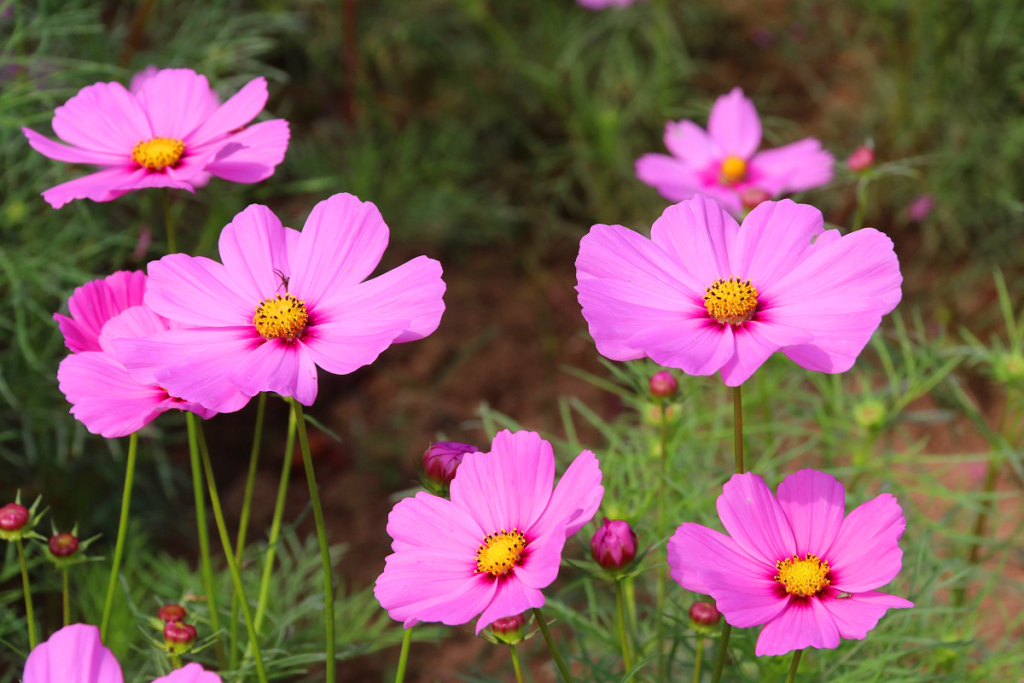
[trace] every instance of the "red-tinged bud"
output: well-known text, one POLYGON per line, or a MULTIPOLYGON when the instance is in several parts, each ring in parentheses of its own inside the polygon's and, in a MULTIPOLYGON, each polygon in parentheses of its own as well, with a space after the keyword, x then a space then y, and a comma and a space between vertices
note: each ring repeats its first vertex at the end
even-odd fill
POLYGON ((875 159, 874 151, 871 147, 865 146, 861 146, 854 151, 849 157, 846 162, 847 166, 854 172, 861 173, 868 170, 873 166, 875 159))
POLYGON ((523 613, 517 615, 498 619, 491 623, 490 628, 496 638, 501 641, 510 644, 516 644, 522 641, 526 629, 527 619, 523 613))
POLYGON ((672 373, 666 370, 662 370, 652 375, 649 381, 649 388, 652 395, 657 398, 670 399, 676 395, 679 389, 678 381, 672 373))
POLYGON ((595 533, 591 541, 591 554, 594 560, 604 569, 612 571, 620 570, 630 565, 636 557, 637 549, 637 535, 626 521, 605 519, 603 524, 595 533))
POLYGON ((178 604, 165 604, 158 610, 157 615, 165 624, 181 622, 185 619, 187 612, 185 608, 178 604))
POLYGON ((0 507, 0 529, 12 532, 21 530, 26 526, 30 518, 30 513, 28 509, 21 505, 16 503, 11 503, 0 507))
POLYGON ((765 190, 760 188, 752 187, 740 191, 740 200, 744 209, 749 212, 762 203, 771 199, 771 195, 765 190))
POLYGON ((71 556, 79 549, 79 540, 73 533, 59 533, 52 536, 48 541, 48 546, 51 552, 55 557, 62 558, 71 556))
POLYGON ((455 442, 439 442, 430 446, 423 454, 423 465, 427 478, 438 484, 449 485, 454 478, 458 467, 466 454, 479 452, 478 448, 472 445, 455 442))
POLYGON ((704 626, 713 626, 719 623, 721 616, 714 602, 708 601, 695 602, 691 607, 689 613, 692 622, 697 625, 704 626))
POLYGON ((164 628, 164 641, 168 651, 174 654, 182 654, 189 651, 197 638, 197 632, 194 626, 181 622, 168 622, 164 628))

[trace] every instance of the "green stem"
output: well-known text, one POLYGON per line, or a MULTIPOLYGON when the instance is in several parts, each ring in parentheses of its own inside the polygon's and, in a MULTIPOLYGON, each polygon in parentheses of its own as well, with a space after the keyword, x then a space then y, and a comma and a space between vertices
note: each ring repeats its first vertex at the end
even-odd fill
POLYGON ((412 627, 405 630, 401 647, 399 661, 395 679, 395 683, 403 683, 407 666, 408 659, 412 636, 412 627))
POLYGON ((730 639, 732 627, 728 623, 723 620, 723 627, 716 655, 715 664, 712 676, 712 683, 719 683, 723 671, 728 649, 728 644, 730 639))
POLYGON ((704 643, 705 638, 701 633, 697 637, 694 668, 694 675, 693 682, 696 683, 700 683, 700 681, 704 643))
POLYGON ((70 623, 69 581, 69 575, 68 570, 65 566, 62 570, 62 603, 63 625, 67 627, 70 623))
POLYGON ((532 611, 557 667, 565 683, 573 683, 573 679, 567 665, 554 640, 544 617, 539 608, 533 608, 532 611))
POLYGON ((851 230, 859 230, 862 226, 866 209, 867 199, 868 182, 864 177, 858 180, 856 188, 856 206, 851 228, 851 230))
MULTIPOLYGON (((968 552, 967 563, 970 568, 980 561, 981 547, 980 538, 984 535, 988 520, 993 508, 992 494, 994 493, 1002 463, 1002 456, 996 455, 989 459, 982 491, 985 496, 972 528, 972 533, 976 540, 972 542, 968 552)), ((953 591, 952 604, 957 607, 962 606, 966 595, 966 590, 964 586, 959 586, 953 591)))
POLYGON ((794 683, 799 665, 801 660, 803 650, 796 650, 793 655, 790 669, 785 683, 794 683))
POLYGON ((129 444, 126 469, 119 524, 113 559, 101 621, 101 641, 106 642, 107 631, 112 611, 114 595, 116 591, 121 562, 123 555, 129 516, 131 496, 137 452, 138 438, 137 433, 132 433, 129 438, 129 444))
POLYGON ((220 629, 214 581, 206 515, 205 498, 203 479, 203 472, 198 441, 198 418, 190 411, 186 416, 197 531, 200 549, 200 563, 207 603, 211 628, 216 637, 216 646, 218 661, 222 668, 226 668, 226 660, 223 639, 220 629))
POLYGON ((289 420, 284 459, 279 481, 279 486, 262 574, 259 597, 255 620, 255 627, 259 634, 266 609, 277 546, 279 539, 290 476, 296 428, 295 415, 293 411, 289 411, 289 420))
POLYGON ((35 649, 37 642, 37 637, 34 614, 29 574, 27 564, 21 539, 19 537, 15 542, 19 559, 23 588, 30 648, 35 649))
POLYGON ((517 650, 515 645, 509 643, 510 652, 516 679, 516 683, 523 683, 523 677, 520 663, 517 650))
POLYGON ((172 669, 180 669, 182 666, 181 656, 170 652, 169 657, 171 663, 172 669))
POLYGON ((622 580, 616 580, 615 583, 617 618, 617 625, 619 633, 620 644, 623 659, 624 669, 628 674, 632 669, 632 659, 628 634, 626 628, 623 589, 622 580))
POLYGON ((302 406, 299 402, 291 398, 298 434, 317 531, 321 554, 325 600, 325 627, 326 649, 326 683, 334 683, 336 676, 335 647, 334 596, 331 561, 327 535, 308 439, 302 406))
MULTIPOLYGON (((266 403, 266 392, 260 392, 259 397, 255 428, 244 495, 243 504, 236 541, 235 560, 241 566, 244 547, 250 518, 253 492, 261 443, 266 403)), ((230 614, 230 634, 229 638, 230 664, 230 669, 236 669, 238 662, 237 636, 238 626, 237 610, 238 612, 237 596, 232 594, 230 614)))
MULTIPOLYGON (((667 435, 668 431, 667 404, 665 400, 660 400, 660 441, 659 445, 660 467, 658 502, 658 534, 661 538, 667 533, 666 508, 668 468, 667 461, 667 435)), ((656 597, 656 638, 659 680, 667 679, 664 645, 664 611, 666 595, 667 573, 667 554, 664 562, 659 562, 657 574, 656 597)))
POLYGON ((168 254, 176 253, 176 243, 173 216, 171 208, 171 203, 170 188, 163 188, 163 205, 167 238, 167 242, 168 254))
POLYGON ((220 538, 224 554, 241 607, 255 661, 257 676, 260 683, 268 683, 258 643, 258 639, 239 570, 232 551, 232 546, 224 518, 216 486, 208 449, 198 419, 190 412, 188 416, 193 425, 192 433, 197 436, 212 510, 220 538))

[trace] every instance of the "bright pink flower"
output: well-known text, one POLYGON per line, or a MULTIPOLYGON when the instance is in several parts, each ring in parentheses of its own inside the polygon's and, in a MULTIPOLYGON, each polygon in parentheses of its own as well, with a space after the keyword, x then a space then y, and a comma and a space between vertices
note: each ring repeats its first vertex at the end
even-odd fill
POLYGON ((266 80, 262 77, 252 80, 222 106, 205 77, 187 69, 150 69, 133 78, 130 91, 117 82, 90 84, 56 110, 51 124, 56 135, 67 144, 57 143, 28 128, 22 128, 32 147, 40 154, 59 161, 100 166, 103 170, 62 184, 41 193, 55 209, 75 199, 88 199, 99 202, 110 201, 132 190, 154 187, 168 187, 191 191, 207 182, 211 175, 239 183, 255 183, 269 177, 283 158, 289 142, 289 123, 280 119, 248 125, 262 110, 268 97, 266 80))
POLYGON ((891 239, 871 228, 842 236, 838 230, 825 231, 819 210, 787 200, 762 203, 748 214, 741 227, 712 200, 699 196, 668 208, 653 225, 651 240, 622 226, 595 225, 582 241, 577 266, 579 300, 600 354, 619 361, 649 357, 663 366, 678 368, 691 375, 710 375, 719 370, 727 386, 740 386, 774 352, 781 351, 803 368, 835 374, 849 370, 884 316, 900 302, 902 279, 891 239))
POLYGON ((759 476, 750 473, 734 475, 725 485, 716 507, 728 536, 697 524, 681 524, 667 545, 672 578, 688 590, 712 596, 729 624, 740 629, 764 624, 756 645, 756 655, 780 655, 802 648, 836 648, 841 638, 862 640, 889 608, 913 608, 913 602, 875 590, 892 581, 902 568, 902 552, 898 544, 907 523, 893 495, 884 493, 858 507, 844 518, 845 498, 843 486, 827 473, 806 469, 790 475, 779 485, 776 497, 759 476))
POLYGON ((762 190, 772 197, 825 185, 833 176, 833 157, 816 139, 808 138, 777 148, 758 152, 762 135, 761 123, 753 104, 738 87, 718 98, 710 111, 707 132, 689 120, 667 123, 664 142, 672 155, 646 154, 636 161, 636 172, 639 179, 655 188, 667 199, 676 202, 701 194, 714 198, 734 216, 743 212, 742 194, 749 190, 762 190))
MULTIPOLYGON (((33 649, 26 661, 22 677, 23 683, 123 683, 124 678, 119 663, 110 650, 101 644, 99 630, 94 626, 83 624, 72 624, 57 631, 50 638, 33 649)), ((199 664, 191 663, 152 683, 221 683, 221 679, 217 674, 206 671, 199 664)))
POLYGON ((541 590, 556 580, 565 539, 583 527, 595 515, 604 494, 598 460, 591 451, 583 451, 571 464, 552 493, 555 465, 552 447, 535 433, 505 431, 495 436, 491 452, 466 455, 451 485, 451 500, 421 492, 398 503, 390 513, 388 525, 393 551, 376 583, 375 595, 389 615, 409 628, 421 621, 461 625, 480 615, 476 623, 476 633, 497 619, 512 616, 546 604, 541 590))
MULTIPOLYGON (((207 419, 215 413, 198 404, 187 402, 172 396, 152 379, 141 382, 133 379, 114 353, 114 340, 150 335, 170 329, 170 323, 142 305, 146 284, 146 275, 141 272, 118 271, 104 279, 91 282, 77 288, 68 301, 72 318, 55 314, 71 354, 61 362, 57 374, 60 388, 72 406, 71 413, 93 433, 112 438, 134 433, 167 410, 189 410, 207 419)), ((237 392, 233 398, 236 404, 243 405, 249 398, 237 392)))
POLYGON ((578 4, 583 7, 592 10, 597 10, 606 9, 612 7, 622 8, 633 4, 639 0, 577 0, 578 4))
POLYGON ((285 226, 264 206, 250 205, 222 230, 218 246, 223 263, 176 253, 149 264, 149 283, 144 302, 156 313, 184 326, 146 338, 117 341, 118 355, 138 381, 159 384, 173 394, 221 412, 237 411, 245 403, 234 400, 239 392, 250 398, 262 391, 276 392, 310 406, 317 395, 317 366, 333 374, 346 374, 373 362, 391 344, 423 339, 436 329, 444 309, 440 263, 423 255, 375 278, 364 281, 378 265, 390 234, 376 206, 343 193, 316 204, 301 233, 285 226))

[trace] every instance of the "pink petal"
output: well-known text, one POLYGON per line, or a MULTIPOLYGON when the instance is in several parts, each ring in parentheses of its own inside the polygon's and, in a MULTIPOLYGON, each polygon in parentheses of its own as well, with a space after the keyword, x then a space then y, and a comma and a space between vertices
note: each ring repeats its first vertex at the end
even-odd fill
POLYGON ((845 639, 863 640, 889 608, 913 608, 914 603, 899 597, 873 591, 856 593, 837 600, 838 591, 830 591, 821 596, 821 602, 835 620, 841 637, 845 639))
POLYGON ((74 200, 86 199, 97 202, 113 201, 128 191, 150 186, 165 186, 192 191, 191 185, 172 180, 163 174, 147 176, 148 170, 135 167, 111 167, 58 185, 43 191, 41 195, 55 210, 74 200), (155 185, 154 182, 163 182, 165 185, 155 185))
POLYGON ((667 122, 664 137, 664 143, 673 156, 687 163, 689 167, 695 170, 702 170, 719 162, 725 156, 719 144, 698 125, 687 120, 677 122, 667 122))
POLYGON ((456 558, 461 558, 475 567, 476 555, 480 544, 488 533, 459 505, 449 500, 420 491, 414 497, 406 498, 395 505, 388 517, 387 532, 393 539, 392 548, 396 552, 406 550, 424 550, 449 554, 456 558))
POLYGON ((714 104, 709 115, 708 132, 726 154, 746 159, 750 158, 760 145, 762 132, 760 119, 752 102, 744 96, 741 88, 736 87, 729 94, 719 97, 714 104))
POLYGON ((126 309, 111 319, 103 326, 99 340, 100 348, 109 354, 116 355, 116 351, 113 341, 119 339, 135 339, 155 335, 168 329, 168 322, 143 304, 126 309))
POLYGON ((314 308, 332 292, 363 281, 376 267, 388 243, 389 232, 377 207, 369 202, 363 202, 350 194, 337 194, 316 204, 305 224, 296 251, 291 254, 291 291, 306 302, 307 306, 314 308))
POLYGON ((94 626, 83 624, 72 624, 57 631, 46 641, 36 646, 26 660, 22 680, 26 683, 123 683, 123 676, 116 658, 100 641, 99 629, 94 626))
POLYGON ((761 322, 759 314, 756 319, 741 324, 733 329, 735 344, 735 353, 721 368, 722 379, 727 386, 734 387, 739 386, 744 382, 775 352, 785 348, 810 341, 813 337, 805 330, 776 323, 761 322))
POLYGON ((217 109, 217 100, 205 76, 198 74, 190 69, 161 69, 139 83, 133 81, 132 87, 151 124, 154 137, 165 137, 183 141, 217 109))
POLYGON ((793 599, 782 613, 764 626, 758 639, 755 652, 757 656, 783 655, 795 650, 811 647, 819 649, 833 649, 839 645, 840 637, 837 625, 831 614, 816 597, 808 599, 793 599))
POLYGON ((557 526, 565 525, 565 536, 572 536, 591 520, 599 507, 604 495, 604 489, 601 483, 603 477, 598 459, 590 450, 584 450, 574 459, 557 484, 543 513, 531 528, 530 533, 544 536, 557 526))
POLYGON ((52 126, 55 133, 61 140, 81 149, 122 155, 126 158, 137 143, 154 137, 148 118, 134 95, 118 83, 96 83, 82 89, 62 106, 56 108, 52 126))
POLYGON ((222 262, 232 283, 247 300, 257 303, 288 291, 284 281, 290 274, 288 256, 288 231, 272 211, 265 206, 254 204, 241 211, 221 232, 218 245, 222 262))
POLYGON ((906 525, 902 510, 892 494, 883 494, 857 507, 844 519, 839 533, 831 547, 821 555, 822 559, 829 562, 831 584, 836 590, 854 593, 873 590, 890 582, 902 569, 902 552, 898 544, 906 525))
POLYGON ((522 563, 514 569, 514 577, 528 587, 537 590, 542 589, 553 583, 557 577, 560 566, 562 553, 567 536, 565 524, 560 524, 551 527, 545 535, 530 539, 522 557, 522 563))
POLYGON ((248 297, 244 288, 240 287, 224 265, 204 257, 193 257, 183 254, 171 254, 148 264, 149 280, 145 303, 158 314, 168 319, 195 326, 231 326, 248 327, 255 332, 252 322, 253 315, 261 300, 248 297))
POLYGON ((131 79, 129 85, 129 90, 137 96, 145 82, 161 71, 154 65, 149 65, 141 71, 134 74, 131 79))
POLYGON ((199 146, 249 124, 263 109, 269 96, 265 78, 258 77, 246 84, 240 91, 230 98, 205 119, 202 124, 187 135, 185 142, 190 145, 199 146))
POLYGON ((218 155, 213 161, 206 165, 206 170, 217 177, 237 183, 255 183, 269 178, 283 160, 289 144, 290 132, 288 121, 280 119, 257 123, 247 127, 243 130, 230 136, 227 142, 245 145, 242 149, 222 157, 218 155))
POLYGON ((717 509, 722 522, 731 537, 743 551, 751 557, 762 561, 771 568, 781 559, 792 556, 796 551, 795 539, 786 515, 768 487, 758 475, 751 473, 733 475, 723 488, 723 492, 717 500, 717 509))
POLYGON ((476 623, 475 633, 478 634, 495 620, 520 614, 532 608, 541 608, 545 603, 545 599, 541 591, 527 586, 514 577, 510 579, 498 580, 494 597, 476 623))
MULTIPOLYGON (((702 575, 717 568, 727 567, 738 577, 742 577, 746 584, 774 584, 772 577, 775 572, 775 566, 750 557, 729 537, 717 531, 692 523, 685 523, 679 526, 668 542, 668 561, 672 578, 685 589, 710 596, 711 590, 702 575)), ((770 605, 780 601, 776 593, 770 605)), ((752 624, 765 622, 757 621, 752 624)))
POLYGON ((222 683, 221 677, 215 673, 207 671, 198 663, 193 662, 173 671, 167 675, 154 680, 153 683, 222 683))
POLYGON ((760 293, 770 293, 773 285, 792 271, 812 248, 812 241, 825 230, 821 212, 812 206, 795 203, 787 199, 777 202, 763 202, 752 210, 743 221, 734 246, 729 255, 732 273, 751 281, 760 293))
POLYGON ((690 375, 701 376, 713 374, 719 370, 737 354, 733 328, 729 325, 723 325, 706 317, 687 319, 679 319, 667 324, 653 324, 628 339, 628 345, 644 349, 646 355, 660 365, 677 368, 690 375))
POLYGON ((778 487, 776 497, 790 522, 796 542, 797 553, 801 555, 812 554, 819 556, 832 545, 841 527, 845 509, 845 495, 843 487, 832 475, 812 469, 804 469, 787 476, 778 487))
POLYGON ((273 392, 285 397, 293 397, 304 405, 311 406, 317 395, 317 369, 312 357, 302 342, 293 342, 280 338, 267 341, 239 359, 239 363, 228 376, 229 381, 245 394, 254 396, 263 391, 273 392))
POLYGON ((638 179, 657 190, 662 196, 672 202, 676 202, 692 198, 697 193, 704 187, 701 172, 687 163, 669 155, 649 153, 638 158, 635 164, 635 172, 638 179))
POLYGON ((667 208, 660 218, 652 226, 652 241, 684 268, 689 277, 686 281, 687 286, 701 297, 705 289, 717 279, 740 274, 731 272, 729 254, 736 239, 739 227, 735 220, 714 200, 698 195, 692 199, 667 208))
POLYGON ((68 302, 71 318, 58 314, 54 314, 67 345, 72 352, 101 350, 99 339, 103 326, 107 321, 130 307, 142 304, 147 282, 146 274, 140 271, 118 271, 103 279, 90 282, 75 289, 68 302))
POLYGON ((34 150, 49 158, 69 163, 81 163, 105 166, 116 165, 126 165, 131 157, 126 153, 115 153, 108 151, 89 150, 65 145, 51 140, 29 128, 22 128, 23 133, 34 150))
POLYGON ((828 151, 823 149, 819 140, 807 138, 800 141, 758 153, 750 161, 748 168, 748 176, 756 180, 757 186, 764 188, 771 196, 812 189, 827 184, 833 177, 834 158, 828 151))

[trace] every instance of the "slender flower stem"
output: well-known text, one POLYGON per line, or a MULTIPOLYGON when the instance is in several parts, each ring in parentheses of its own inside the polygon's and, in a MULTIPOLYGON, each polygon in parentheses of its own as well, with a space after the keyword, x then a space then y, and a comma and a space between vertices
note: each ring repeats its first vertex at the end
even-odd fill
POLYGON ((296 424, 294 411, 289 411, 289 420, 283 465, 279 480, 279 487, 268 541, 268 545, 265 557, 255 620, 255 627, 259 634, 266 609, 277 546, 279 539, 291 470, 296 428, 296 424))
POLYGON ((407 666, 408 659, 412 636, 412 627, 405 630, 401 647, 399 661, 395 679, 395 683, 403 683, 407 666))
POLYGON ((335 647, 334 596, 331 561, 326 529, 308 440, 303 411, 300 403, 293 398, 291 400, 298 434, 317 531, 321 554, 325 600, 325 625, 326 647, 326 683, 334 683, 336 676, 335 647))
MULTIPOLYGON (((667 532, 666 507, 668 469, 667 460, 668 407, 666 402, 663 398, 660 402, 660 429, 659 444, 660 470, 658 500, 658 536, 663 537, 667 532)), ((656 596, 656 639, 659 679, 664 681, 667 677, 664 643, 664 611, 666 595, 667 571, 667 546, 664 561, 659 562, 657 575, 656 596)))
POLYGON ((232 546, 224 518, 216 486, 208 449, 198 419, 189 412, 189 418, 193 426, 192 433, 197 437, 211 505, 223 550, 239 601, 248 633, 250 644, 254 655, 257 677, 260 683, 268 683, 258 643, 258 639, 239 570, 232 551, 232 546))
POLYGON ((549 628, 543 615, 539 608, 533 608, 532 611, 557 667, 565 683, 573 683, 573 679, 567 665, 554 640, 549 628))
POLYGON ((70 622, 69 582, 68 570, 65 566, 62 570, 62 600, 63 626, 68 626, 70 622))
POLYGON ((23 588, 30 648, 35 649, 37 642, 37 634, 36 630, 29 574, 22 541, 19 537, 15 542, 19 559, 23 588))
POLYGON ((170 188, 163 188, 163 205, 167 239, 167 244, 168 254, 176 253, 176 243, 173 216, 171 208, 171 201, 170 188))
MULTIPOLYGON (((259 395, 255 429, 243 501, 243 505, 236 539, 235 560, 240 567, 250 519, 253 492, 260 450, 266 405, 266 393, 262 391, 259 395)), ((238 661, 237 636, 238 624, 237 611, 238 613, 237 595, 232 594, 230 614, 230 634, 229 638, 230 664, 230 669, 236 669, 238 661)))
POLYGON ((523 683, 523 677, 520 663, 517 650, 515 645, 509 643, 510 652, 516 679, 516 683, 523 683))
POLYGON ((693 683, 700 683, 701 671, 703 654, 704 642, 705 639, 703 634, 698 634, 697 639, 695 658, 693 683))
POLYGON ((173 653, 169 655, 170 662, 173 669, 179 669, 182 667, 182 663, 180 655, 174 654, 173 653))
POLYGON ((866 209, 867 200, 868 182, 864 177, 858 180, 856 187, 856 206, 851 227, 853 231, 861 229, 866 209))
POLYGON ((223 669, 226 665, 226 660, 223 639, 220 629, 214 581, 206 515, 203 475, 198 438, 198 418, 189 411, 186 416, 197 529, 200 551, 200 563, 202 572, 211 628, 216 637, 216 646, 218 661, 223 669))
MULTIPOLYGON (((977 540, 973 541, 968 552, 967 563, 970 568, 979 563, 981 552, 981 544, 980 539, 985 533, 987 522, 993 508, 993 502, 991 496, 995 489, 1002 463, 1002 456, 994 455, 988 461, 982 492, 985 496, 972 528, 972 534, 977 540)), ((966 586, 958 586, 953 592, 951 603, 955 606, 962 606, 966 596, 966 586)))
POLYGON ((630 644, 625 619, 624 598, 622 580, 616 580, 615 583, 617 618, 617 624, 623 660, 624 670, 628 673, 632 668, 632 658, 630 644))
MULTIPOLYGON (((733 388, 734 418, 734 453, 735 473, 744 473, 744 456, 741 385, 733 388)), ((716 655, 715 666, 712 676, 712 683, 719 683, 723 671, 728 649, 728 645, 732 628, 730 624, 723 619, 722 632, 716 655)))
POLYGON ((796 650, 793 655, 790 669, 785 683, 792 683, 795 681, 797 672, 802 656, 803 650, 796 650))
POLYGON ((137 433, 132 433, 129 438, 129 445, 119 524, 113 559, 101 621, 101 640, 106 642, 106 635, 112 611, 114 595, 116 591, 121 562, 123 555, 130 510, 131 493, 136 462, 138 439, 137 433))

